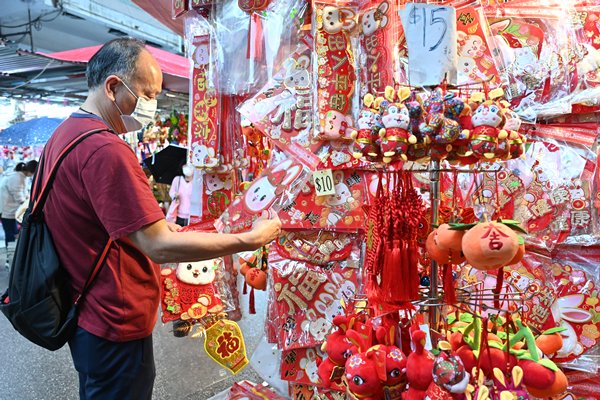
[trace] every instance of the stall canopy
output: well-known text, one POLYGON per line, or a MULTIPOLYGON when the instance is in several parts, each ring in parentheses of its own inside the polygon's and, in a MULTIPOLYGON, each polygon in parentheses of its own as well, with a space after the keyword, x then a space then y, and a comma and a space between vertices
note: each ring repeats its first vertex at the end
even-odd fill
MULTIPOLYGON (((146 46, 150 53, 155 57, 159 64, 163 73, 169 75, 182 78, 187 78, 189 73, 189 62, 187 58, 154 47, 146 46)), ((87 47, 47 54, 41 53, 33 53, 52 59, 75 63, 87 63, 92 56, 99 50, 101 45, 87 47)))
POLYGON ((133 2, 149 14, 151 15, 159 21, 165 26, 183 37, 183 19, 181 18, 173 20, 171 12, 172 6, 172 0, 133 0, 133 2))
MULTIPOLYGON (((0 49, 0 96, 37 96, 48 99, 49 97, 80 100, 85 98, 87 91, 87 84, 85 76, 85 65, 101 46, 92 46, 55 53, 44 53, 10 49, 6 47, 0 49)), ((146 46, 160 64, 163 74, 163 89, 174 94, 180 94, 181 100, 187 101, 187 94, 189 90, 189 61, 185 57, 152 47, 146 46)), ((159 107, 174 101, 172 96, 163 98, 167 102, 159 100, 159 107)))

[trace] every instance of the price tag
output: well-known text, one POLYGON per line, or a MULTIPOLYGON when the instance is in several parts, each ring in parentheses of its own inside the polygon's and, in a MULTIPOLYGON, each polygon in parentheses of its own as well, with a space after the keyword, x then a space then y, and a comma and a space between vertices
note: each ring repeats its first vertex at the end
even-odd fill
POLYGON ((313 172, 313 180, 317 196, 335 195, 336 194, 334 182, 331 169, 327 169, 325 170, 318 170, 313 172))
POLYGON ((441 83, 445 76, 449 83, 455 84, 457 77, 457 45, 456 12, 454 7, 420 3, 410 3, 399 12, 404 29, 407 42, 409 62, 408 63, 409 83, 414 86, 435 86, 441 83))

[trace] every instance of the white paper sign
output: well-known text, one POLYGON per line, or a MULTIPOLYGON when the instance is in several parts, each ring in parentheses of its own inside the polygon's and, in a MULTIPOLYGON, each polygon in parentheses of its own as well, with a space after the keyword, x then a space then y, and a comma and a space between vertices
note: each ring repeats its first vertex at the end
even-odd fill
POLYGON ((327 169, 325 170, 318 170, 313 172, 313 180, 317 196, 336 195, 335 184, 333 178, 331 169, 327 169))
POLYGON ((441 83, 446 76, 447 83, 456 84, 457 72, 457 46, 456 11, 454 7, 420 3, 409 3, 399 12, 405 33, 408 50, 408 71, 409 83, 414 86, 435 86, 441 83))

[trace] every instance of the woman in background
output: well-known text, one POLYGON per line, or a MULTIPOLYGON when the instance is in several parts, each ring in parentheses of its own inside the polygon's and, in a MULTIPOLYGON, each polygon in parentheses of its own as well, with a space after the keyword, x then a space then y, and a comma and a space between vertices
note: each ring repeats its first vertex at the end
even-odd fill
POLYGON ((26 183, 27 178, 33 176, 37 168, 38 161, 32 160, 26 163, 22 162, 17 164, 14 171, 8 172, 3 178, 0 188, 0 212, 2 225, 5 236, 5 245, 7 252, 7 256, 5 266, 8 270, 11 258, 8 253, 9 244, 15 241, 18 230, 15 216, 17 209, 29 198, 28 187, 26 183))
POLYGON ((187 226, 189 222, 190 214, 191 197, 192 189, 192 179, 194 170, 192 166, 187 164, 182 167, 182 175, 178 175, 173 179, 169 193, 169 195, 174 203, 178 202, 177 213, 175 223, 181 226, 187 226))

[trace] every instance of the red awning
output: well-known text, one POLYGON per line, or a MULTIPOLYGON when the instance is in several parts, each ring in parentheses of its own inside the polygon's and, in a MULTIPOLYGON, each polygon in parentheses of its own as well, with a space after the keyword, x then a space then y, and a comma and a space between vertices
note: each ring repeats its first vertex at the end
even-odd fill
POLYGON ((181 36, 183 36, 183 18, 176 19, 172 19, 172 0, 133 0, 134 3, 167 27, 181 36))
MULTIPOLYGON (((175 54, 150 46, 146 46, 150 53, 155 57, 159 64, 163 73, 188 79, 190 66, 188 58, 175 54)), ((87 47, 47 54, 43 53, 36 53, 46 57, 67 62, 82 63, 87 63, 92 56, 99 50, 101 45, 87 47)))

